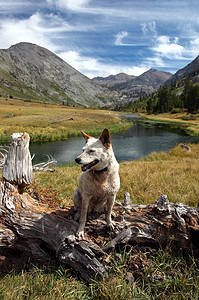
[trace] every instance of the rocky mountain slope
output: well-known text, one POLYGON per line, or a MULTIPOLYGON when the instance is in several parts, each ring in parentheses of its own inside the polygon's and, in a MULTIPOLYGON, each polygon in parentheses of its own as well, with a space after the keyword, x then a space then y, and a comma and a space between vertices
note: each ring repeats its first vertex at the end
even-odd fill
POLYGON ((113 88, 119 84, 121 84, 131 80, 132 79, 136 78, 137 77, 133 75, 129 75, 124 73, 120 73, 116 75, 111 75, 107 77, 96 77, 92 79, 92 81, 102 86, 109 88, 113 88))
POLYGON ((171 73, 161 71, 154 69, 150 69, 139 76, 132 76, 122 73, 118 74, 114 76, 112 75, 108 77, 104 78, 100 77, 96 77, 92 79, 94 82, 99 84, 112 90, 114 96, 114 93, 118 95, 119 100, 122 104, 138 100, 142 97, 146 96, 156 90, 168 80, 172 75, 171 73))
POLYGON ((53 53, 46 49, 31 43, 19 43, 7 49, 0 50, 0 95, 3 96, 18 97, 31 100, 35 100, 55 102, 63 102, 70 105, 97 106, 102 106, 108 102, 104 99, 105 93, 103 88, 93 82, 88 78, 73 68, 59 57, 53 53))
POLYGON ((166 85, 169 85, 175 82, 186 79, 189 79, 194 82, 199 82, 199 56, 197 56, 194 60, 183 68, 179 70, 172 76, 166 81, 166 85))
MULTIPOLYGON (((188 64, 183 68, 179 70, 167 81, 165 83, 157 92, 151 95, 145 99, 146 109, 149 114, 154 113, 177 112, 181 112, 183 110, 189 113, 197 113, 199 110, 199 55, 193 61, 188 64)), ((140 108, 143 103, 140 102, 140 108)))

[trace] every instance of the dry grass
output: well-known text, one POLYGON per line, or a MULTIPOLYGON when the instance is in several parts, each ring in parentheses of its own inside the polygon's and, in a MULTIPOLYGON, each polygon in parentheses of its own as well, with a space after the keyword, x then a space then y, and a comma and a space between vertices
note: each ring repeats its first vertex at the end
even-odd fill
POLYGON ((199 166, 199 145, 194 143, 191 147, 192 151, 188 153, 186 150, 182 149, 180 145, 167 153, 164 152, 160 153, 153 153, 143 160, 131 162, 125 162, 121 164, 120 172, 121 178, 121 184, 122 188, 119 193, 119 198, 122 198, 122 193, 126 190, 131 194, 133 203, 152 203, 159 197, 161 193, 167 194, 169 201, 174 202, 181 202, 188 205, 197 206, 198 202, 199 188, 199 178, 198 174, 199 166))
MULTIPOLYGON (((197 206, 199 198, 199 178, 198 174, 199 166, 199 144, 191 144, 191 152, 182 149, 180 145, 171 150, 167 154, 166 152, 158 153, 153 153, 144 159, 138 161, 124 162, 120 164, 121 187, 117 197, 118 201, 123 201, 123 195, 126 190, 130 193, 133 203, 154 203, 160 195, 162 193, 167 194, 169 201, 174 202, 181 202, 188 205, 197 206)), ((34 185, 34 189, 44 191, 48 194, 52 193, 56 194, 55 201, 57 201, 61 207, 72 205, 72 195, 75 188, 77 186, 78 178, 81 172, 80 167, 75 165, 71 166, 64 166, 56 168, 56 176, 48 173, 40 173, 36 174, 36 179, 34 185)))
POLYGON ((128 128, 130 125, 121 121, 118 113, 111 111, 88 109, 76 107, 69 107, 58 105, 46 104, 30 102, 25 102, 17 99, 12 100, 0 99, 0 141, 9 141, 10 135, 14 132, 22 132, 27 131, 30 135, 32 142, 44 142, 49 141, 62 140, 72 136, 76 136, 80 135, 80 130, 84 130, 90 134, 99 134, 103 128, 108 127, 112 133, 128 128))

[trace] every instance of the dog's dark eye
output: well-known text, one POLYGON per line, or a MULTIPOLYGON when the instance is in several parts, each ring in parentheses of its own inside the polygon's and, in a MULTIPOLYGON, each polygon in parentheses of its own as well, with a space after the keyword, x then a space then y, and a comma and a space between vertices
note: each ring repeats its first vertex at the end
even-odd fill
POLYGON ((89 153, 94 153, 95 151, 96 150, 91 150, 93 149, 89 150, 89 153))

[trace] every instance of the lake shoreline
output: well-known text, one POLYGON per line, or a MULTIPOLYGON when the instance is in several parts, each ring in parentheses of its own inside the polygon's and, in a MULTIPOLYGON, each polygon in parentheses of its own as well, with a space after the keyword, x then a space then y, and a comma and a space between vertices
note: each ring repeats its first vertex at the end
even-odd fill
POLYGON ((183 131, 186 135, 192 136, 199 137, 199 118, 197 117, 191 116, 184 114, 179 114, 181 115, 175 114, 167 114, 149 115, 142 113, 140 113, 141 121, 146 123, 147 124, 151 125, 150 124, 161 127, 166 126, 171 127, 175 129, 179 129, 183 131), (190 119, 189 121, 188 119, 189 117, 190 119))
MULTIPOLYGON (((127 161, 134 161, 145 157, 153 152, 157 152, 168 151, 180 143, 192 143, 197 138, 185 135, 185 134, 177 130, 165 128, 160 128, 156 126, 146 124, 137 116, 128 114, 128 129, 115 133, 111 132, 111 141, 116 158, 118 162, 127 161)), ((64 141, 58 141, 47 143, 38 144, 36 143, 31 143, 30 148, 32 155, 34 152, 36 164, 41 162, 41 161, 46 159, 46 154, 48 154, 56 160, 59 165, 64 165, 73 162, 75 158, 80 154, 81 150, 84 145, 84 141, 82 137, 72 137, 64 141)))

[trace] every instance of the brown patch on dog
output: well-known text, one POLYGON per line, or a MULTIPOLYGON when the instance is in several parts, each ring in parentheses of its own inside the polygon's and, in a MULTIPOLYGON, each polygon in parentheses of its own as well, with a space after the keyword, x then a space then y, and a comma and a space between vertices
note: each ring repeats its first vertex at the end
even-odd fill
POLYGON ((90 137, 91 139, 91 136, 90 136, 84 132, 82 130, 81 132, 83 136, 86 141, 87 142, 90 137))
POLYGON ((102 144, 108 149, 110 149, 111 144, 111 140, 109 132, 107 128, 105 128, 102 133, 100 137, 99 136, 99 140, 101 140, 102 144))

